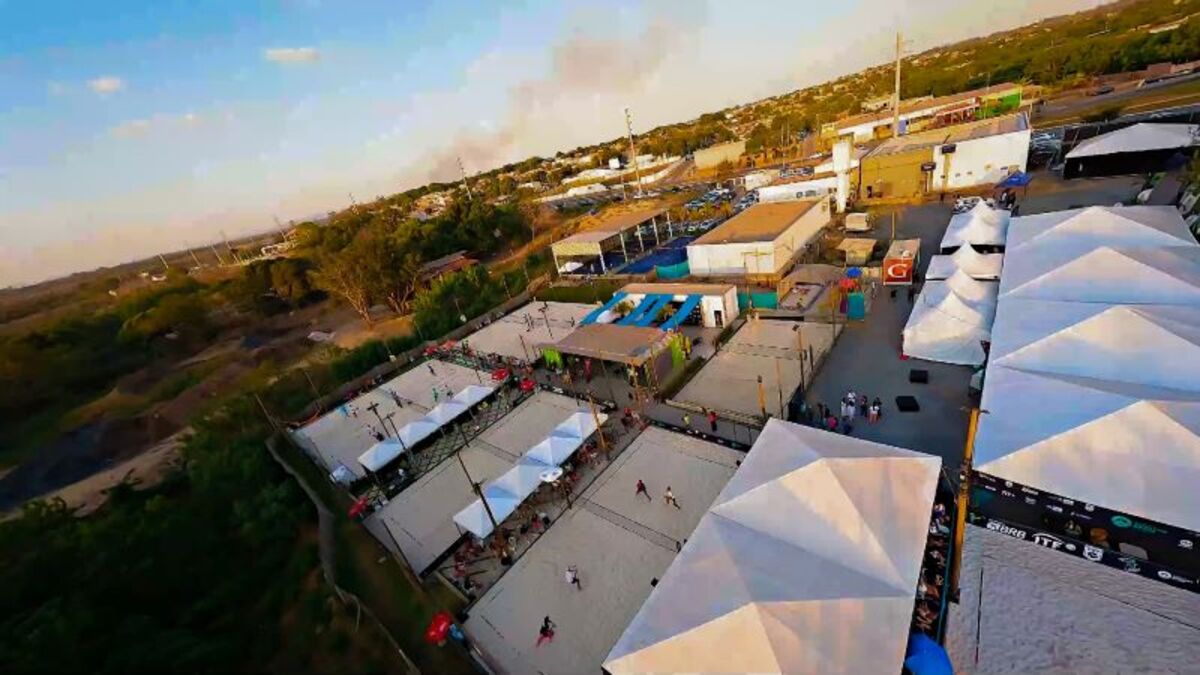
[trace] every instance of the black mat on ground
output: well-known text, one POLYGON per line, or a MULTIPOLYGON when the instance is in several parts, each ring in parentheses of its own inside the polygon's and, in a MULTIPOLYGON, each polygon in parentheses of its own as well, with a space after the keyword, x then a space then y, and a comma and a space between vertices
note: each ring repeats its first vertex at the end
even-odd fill
POLYGON ((909 373, 909 383, 928 383, 929 379, 929 371, 924 369, 911 369, 909 373))
POLYGON ((920 407, 915 396, 896 396, 896 405, 900 412, 918 412, 920 407))

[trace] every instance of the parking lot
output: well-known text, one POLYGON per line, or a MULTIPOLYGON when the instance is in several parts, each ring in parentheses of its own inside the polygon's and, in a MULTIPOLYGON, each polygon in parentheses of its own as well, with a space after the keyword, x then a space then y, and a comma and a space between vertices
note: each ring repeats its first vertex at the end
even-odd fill
POLYGON ((664 573, 676 554, 676 544, 687 538, 735 470, 742 453, 689 436, 652 427, 643 431, 568 511, 471 608, 465 630, 495 668, 511 673, 598 673, 603 660, 652 589, 651 581, 664 573), (536 647, 539 627, 548 615, 557 626, 553 642, 536 647), (567 584, 564 577, 567 566, 577 566, 582 589, 567 584), (679 501, 679 509, 664 502, 662 496, 669 484, 679 501), (638 478, 646 482, 651 499, 634 494, 638 478))

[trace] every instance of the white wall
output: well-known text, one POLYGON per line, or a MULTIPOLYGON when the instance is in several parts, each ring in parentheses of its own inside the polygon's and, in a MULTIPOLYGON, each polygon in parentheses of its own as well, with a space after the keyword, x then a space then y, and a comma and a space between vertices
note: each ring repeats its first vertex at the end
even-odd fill
POLYGON ((836 189, 836 176, 812 180, 803 180, 795 182, 758 188, 759 199, 760 203, 796 200, 829 194, 836 189))
POLYGON ((689 268, 692 274, 701 276, 738 275, 766 275, 778 273, 798 254, 814 235, 830 222, 829 200, 822 199, 772 241, 720 244, 688 245, 687 250, 689 268))
POLYGON ((957 143, 955 152, 950 155, 942 155, 940 146, 934 149, 934 159, 935 167, 932 178, 932 189, 937 190, 949 190, 997 183, 1010 173, 1026 169, 1031 133, 1030 129, 965 141, 957 143), (949 179, 943 187, 944 166, 949 157, 949 179))
MULTIPOLYGON (((724 324, 727 325, 738 313, 736 289, 732 287, 722 295, 703 295, 700 305, 702 325, 706 327, 716 327, 715 312, 722 311, 724 324)), ((636 307, 646 296, 641 293, 630 293, 624 298, 636 307)), ((687 299, 688 294, 677 294, 672 297, 672 302, 681 303, 687 299)))

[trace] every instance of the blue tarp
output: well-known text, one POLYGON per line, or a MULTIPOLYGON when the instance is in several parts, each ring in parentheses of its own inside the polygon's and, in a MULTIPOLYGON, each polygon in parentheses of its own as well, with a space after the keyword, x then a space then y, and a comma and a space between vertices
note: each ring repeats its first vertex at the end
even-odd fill
POLYGON ((624 291, 617 291, 609 301, 600 307, 593 310, 583 318, 579 325, 587 325, 593 323, 606 311, 610 310, 618 304, 626 295, 624 291))
POLYGON ((641 301, 629 314, 616 322, 619 325, 635 325, 643 316, 662 296, 661 294, 647 294, 641 301))
POLYGON ((635 325, 643 327, 649 326, 655 322, 662 309, 670 303, 672 296, 668 295, 655 295, 653 303, 645 309, 645 310, 635 323, 635 325))
POLYGON ((679 326, 694 310, 701 303, 702 295, 689 295, 681 306, 672 317, 659 327, 664 331, 673 329, 679 326))
POLYGON ((922 633, 913 633, 910 637, 904 666, 915 675, 954 675, 953 666, 944 648, 931 638, 922 633))
POLYGON ((1023 187, 1028 185, 1032 180, 1032 176, 1024 172, 1018 171, 1010 175, 996 185, 997 188, 1002 188, 1023 187))

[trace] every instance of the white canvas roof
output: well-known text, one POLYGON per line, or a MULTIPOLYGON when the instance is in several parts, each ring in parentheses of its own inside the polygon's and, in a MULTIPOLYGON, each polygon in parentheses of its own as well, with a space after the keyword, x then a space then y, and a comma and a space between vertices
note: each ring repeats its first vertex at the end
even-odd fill
POLYGON ((1197 144, 1200 133, 1200 126, 1186 124, 1140 123, 1085 140, 1065 155, 1068 160, 1086 157, 1119 153, 1138 152, 1188 147, 1197 144))
POLYGON ((1003 254, 981 254, 970 245, 961 245, 952 255, 936 255, 932 257, 926 275, 926 280, 937 280, 946 279, 960 269, 972 278, 983 280, 996 280, 1000 278, 1003 264, 1003 254))
POLYGON ((1006 313, 1024 310, 1038 313, 1023 316, 1018 328, 1006 329, 1004 344, 994 344, 991 363, 1025 371, 1089 378, 1140 386, 1200 391, 1200 309, 1194 307, 1101 305, 1101 310, 1089 315, 1069 306, 1079 303, 1039 303, 1005 309, 1006 313))
POLYGON ((361 455, 358 461, 362 466, 370 471, 378 471, 399 457, 406 450, 421 442, 480 402, 495 391, 495 387, 474 385, 469 385, 454 396, 430 410, 425 416, 407 424, 398 430, 399 441, 389 440, 377 444, 361 455))
MULTIPOLYGON (((990 293, 973 287, 971 292, 980 294, 979 299, 965 298, 954 292, 948 281, 928 281, 918 296, 904 329, 904 353, 911 357, 945 363, 968 365, 982 365, 985 357, 982 342, 991 339, 991 323, 995 308, 995 288, 990 293)), ((966 277, 966 281, 979 285, 987 284, 966 277)))
MULTIPOLYGON (((980 308, 989 317, 994 315, 993 311, 998 295, 998 285, 994 282, 981 281, 974 279, 964 271, 960 270, 940 283, 945 284, 945 288, 973 306, 980 308)), ((936 285, 931 290, 936 295, 940 290, 940 286, 936 285)))
POLYGON ((1104 207, 1096 206, 1013 218, 1009 224, 1006 251, 1011 252, 1017 247, 1035 242, 1068 250, 1083 252, 1102 245, 1119 247, 1170 246, 1188 245, 1197 246, 1179 212, 1171 206, 1140 206, 1104 207))
POLYGON ((940 245, 941 249, 954 248, 965 244, 984 245, 1005 245, 1010 215, 1007 210, 991 208, 981 201, 968 211, 952 215, 940 245))
POLYGON ((771 419, 738 470, 712 505, 683 549, 610 652, 603 667, 613 673, 654 672, 806 672, 858 674, 898 671, 903 660, 940 464, 940 458, 771 419))
POLYGON ((981 416, 975 443, 975 468, 988 474, 1141 517, 1200 531, 1200 493, 1194 487, 1200 483, 1200 393, 1063 375, 1034 373, 994 364, 989 367, 982 406, 989 413, 981 416))
MULTIPOLYGON (((540 474, 547 469, 561 465, 597 430, 596 416, 602 425, 608 416, 599 412, 595 417, 589 412, 575 412, 557 426, 548 437, 531 447, 522 457, 515 466, 484 488, 484 495, 497 522, 501 522, 518 508, 541 484, 540 474)), ((454 516, 454 521, 461 527, 481 538, 488 536, 494 530, 480 499, 476 500, 454 516)))
POLYGON ((1010 250, 1005 266, 1001 290, 1005 296, 1035 299, 1136 304, 1200 304, 1200 246, 1179 246, 1152 248, 1119 248, 1101 246, 1081 254, 1066 248, 1036 246, 1023 250, 1017 256, 1010 250))

